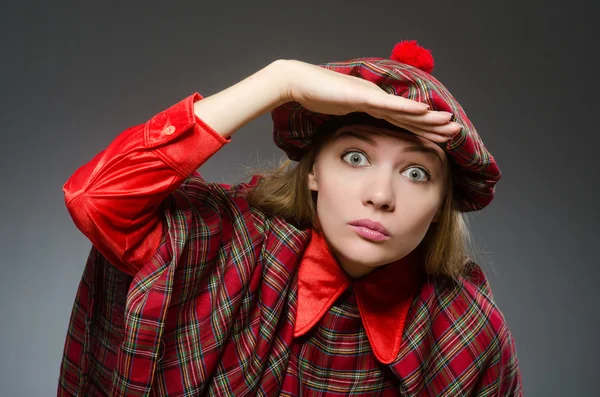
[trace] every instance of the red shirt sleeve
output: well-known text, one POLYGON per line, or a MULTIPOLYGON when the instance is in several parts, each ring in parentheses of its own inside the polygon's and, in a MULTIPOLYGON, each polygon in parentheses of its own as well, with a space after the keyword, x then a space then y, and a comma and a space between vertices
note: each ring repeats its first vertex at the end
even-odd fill
POLYGON ((63 185, 66 206, 76 226, 112 264, 133 276, 152 256, 157 249, 161 240, 163 224, 159 207, 163 200, 178 187, 199 167, 230 140, 218 134, 194 114, 193 103, 202 98, 197 92, 158 114, 145 123, 126 129, 107 147, 86 164, 80 167, 63 185))

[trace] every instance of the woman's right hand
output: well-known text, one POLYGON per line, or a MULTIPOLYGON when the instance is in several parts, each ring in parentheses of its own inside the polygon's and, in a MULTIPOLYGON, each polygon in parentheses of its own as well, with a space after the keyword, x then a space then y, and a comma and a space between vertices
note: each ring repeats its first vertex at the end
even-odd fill
POLYGON ((439 111, 429 111, 427 105, 422 103, 387 93, 372 82, 356 77, 343 74, 318 66, 295 60, 278 61, 286 71, 285 75, 289 76, 282 92, 282 101, 296 101, 309 110, 320 113, 336 115, 343 115, 353 112, 364 112, 399 126, 433 141, 438 142, 445 142, 462 127, 458 124, 450 121, 452 114, 447 112, 439 111))
POLYGON ((375 84, 357 77, 342 74, 318 66, 295 60, 277 60, 245 79, 217 93, 194 103, 194 113, 218 133, 227 138, 250 121, 286 102, 297 101, 310 110, 324 114, 342 115, 354 112, 364 112, 387 121, 436 142, 444 142, 461 129, 458 124, 450 122, 451 113, 427 110, 427 105, 401 97, 386 93, 375 84))

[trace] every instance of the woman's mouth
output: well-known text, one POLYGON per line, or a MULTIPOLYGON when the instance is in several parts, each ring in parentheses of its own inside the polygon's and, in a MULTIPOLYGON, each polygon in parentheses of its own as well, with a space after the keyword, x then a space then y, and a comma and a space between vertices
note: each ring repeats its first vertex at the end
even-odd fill
POLYGON ((381 223, 377 222, 367 219, 362 219, 354 221, 348 223, 356 232, 360 236, 366 239, 373 241, 382 241, 390 239, 390 233, 381 223))

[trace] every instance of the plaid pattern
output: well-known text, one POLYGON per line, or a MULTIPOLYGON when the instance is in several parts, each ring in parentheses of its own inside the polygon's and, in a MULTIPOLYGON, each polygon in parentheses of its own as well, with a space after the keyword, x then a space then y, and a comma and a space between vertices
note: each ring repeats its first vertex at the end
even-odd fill
POLYGON ((352 290, 343 295, 311 332, 301 338, 293 339, 297 291, 296 266, 309 234, 275 219, 268 219, 248 207, 244 199, 245 189, 225 190, 217 185, 208 185, 198 176, 193 176, 170 197, 165 210, 168 232, 151 262, 134 278, 112 266, 94 247, 88 259, 67 335, 58 396, 166 396, 203 395, 237 396, 248 395, 274 396, 325 395, 480 396, 521 395, 521 387, 514 342, 480 269, 474 271, 475 283, 466 280, 461 284, 438 278, 428 280, 415 300, 409 313, 399 357, 387 367, 378 363, 369 347, 352 290), (205 208, 199 213, 192 208, 205 208))
MULTIPOLYGON (((58 396, 312 396, 519 396, 522 392, 515 345, 502 314, 494 302, 487 280, 479 267, 474 265, 470 278, 456 282, 443 278, 428 278, 413 301, 408 314, 399 355, 389 366, 378 362, 371 349, 359 313, 354 292, 350 287, 307 334, 294 339, 298 291, 298 266, 312 232, 298 229, 278 218, 268 217, 249 205, 245 197, 259 179, 233 186, 205 182, 195 171, 162 200, 160 210, 163 234, 153 256, 131 274, 125 264, 108 260, 96 245, 92 246, 77 293, 66 338, 57 392, 58 396)), ((152 161, 142 145, 153 145, 154 140, 118 140, 94 160, 102 168, 82 167, 84 174, 106 189, 99 194, 103 201, 118 186, 141 181, 114 179, 119 172, 130 174, 127 167, 143 167, 126 159, 145 159, 147 168, 152 161), (136 150, 122 142, 140 146, 136 150)), ((140 135, 136 131, 152 133, 152 125, 160 122, 193 129, 207 128, 182 116, 190 113, 195 94, 144 124, 127 131, 127 139, 140 135)), ((148 191, 130 184, 131 196, 123 199, 130 205, 117 208, 119 212, 131 208, 138 193, 147 201, 148 191)), ((115 235, 99 241, 92 226, 76 221, 84 233, 105 248, 115 235)), ((172 155, 182 143, 183 131, 180 137, 160 144, 172 155)), ((156 178, 174 179, 164 168, 154 172, 156 178)), ((91 223, 101 226, 104 212, 91 223)), ((150 188, 168 189, 168 185, 157 183, 150 188)), ((77 173, 72 180, 87 179, 77 173)))
MULTIPOLYGON (((450 112, 454 115, 453 120, 462 125, 462 129, 447 142, 444 148, 453 166, 454 182, 461 212, 468 212, 482 209, 492 201, 496 184, 502 176, 495 160, 483 144, 476 130, 459 103, 441 83, 430 74, 415 67, 389 59, 375 58, 362 58, 341 62, 326 63, 319 66, 344 74, 355 76, 373 82, 388 93, 429 104, 431 109, 450 112)), ((277 146, 284 150, 290 159, 298 161, 311 144, 311 138, 325 121, 331 120, 332 116, 309 111, 296 102, 290 102, 273 109, 271 114, 274 122, 274 140, 277 146)))

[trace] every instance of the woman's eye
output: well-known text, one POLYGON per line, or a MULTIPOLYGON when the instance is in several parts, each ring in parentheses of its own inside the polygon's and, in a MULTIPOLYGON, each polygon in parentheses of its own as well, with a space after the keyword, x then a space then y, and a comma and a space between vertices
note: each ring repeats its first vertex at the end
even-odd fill
POLYGON ((355 151, 351 151, 343 155, 342 159, 350 164, 350 165, 355 166, 363 166, 370 165, 370 164, 367 158, 363 153, 355 151))
POLYGON ((411 167, 402 173, 410 179, 416 182, 425 182, 429 180, 430 179, 430 175, 425 169, 418 167, 411 167))

